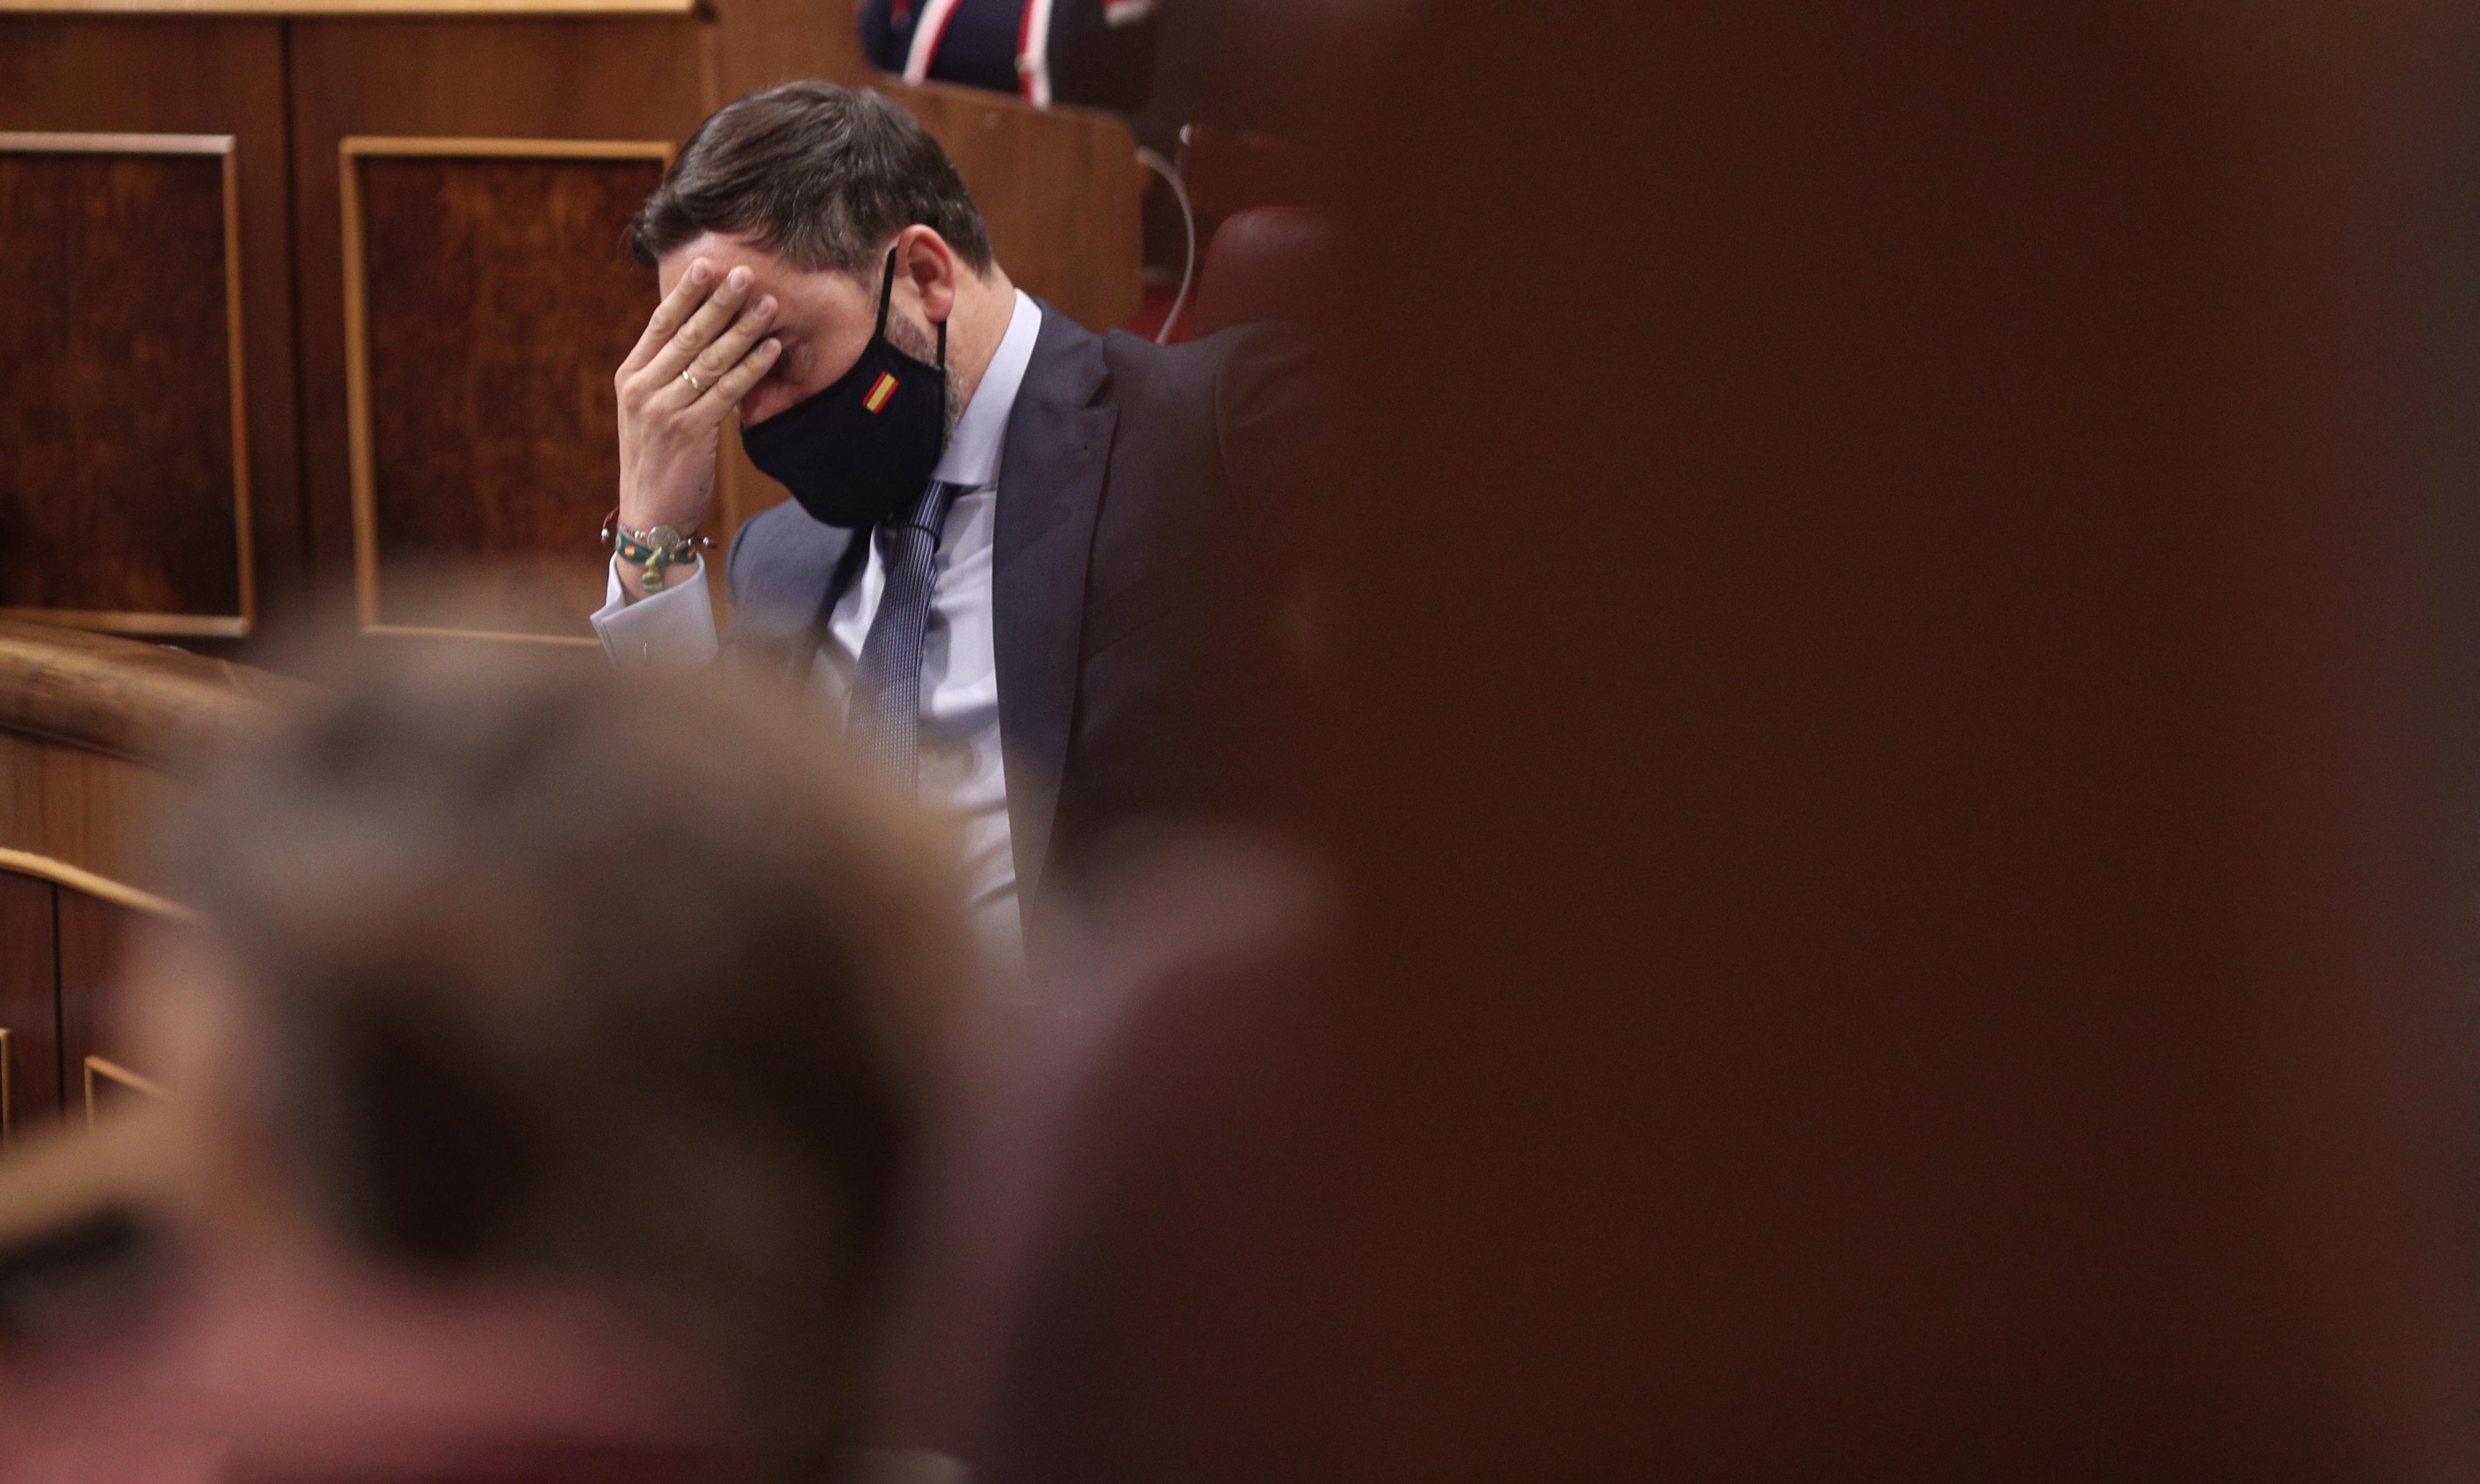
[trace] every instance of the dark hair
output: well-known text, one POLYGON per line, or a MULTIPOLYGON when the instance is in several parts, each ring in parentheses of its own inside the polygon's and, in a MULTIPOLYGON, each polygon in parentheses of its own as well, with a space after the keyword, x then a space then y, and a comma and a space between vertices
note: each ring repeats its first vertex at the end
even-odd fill
POLYGON ((805 272, 834 271, 867 277, 875 266, 870 260, 898 231, 917 223, 933 227, 976 273, 988 274, 995 263, 984 222, 950 158, 915 116, 870 89, 852 90, 818 81, 799 81, 746 95, 714 112, 690 135, 668 173, 633 221, 628 243, 645 267, 706 232, 741 235, 805 272))

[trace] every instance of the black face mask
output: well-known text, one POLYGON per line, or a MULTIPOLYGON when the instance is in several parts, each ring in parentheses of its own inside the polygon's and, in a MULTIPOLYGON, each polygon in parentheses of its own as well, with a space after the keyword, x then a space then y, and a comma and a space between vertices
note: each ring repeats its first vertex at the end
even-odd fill
POLYGON ((901 351, 887 337, 896 253, 888 256, 875 333, 853 367, 835 382, 801 403, 741 432, 744 451, 758 469, 786 485, 808 513, 826 525, 849 529, 868 528, 924 490, 943 452, 946 434, 945 324, 937 326, 939 363, 932 367, 901 351))

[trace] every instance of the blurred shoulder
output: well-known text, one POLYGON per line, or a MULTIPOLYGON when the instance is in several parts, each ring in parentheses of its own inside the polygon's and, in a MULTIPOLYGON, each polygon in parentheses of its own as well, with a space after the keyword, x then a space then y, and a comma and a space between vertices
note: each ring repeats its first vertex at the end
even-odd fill
POLYGON ((1112 391, 1122 399, 1138 402, 1186 401, 1209 407, 1225 404, 1234 394, 1253 395, 1260 388, 1306 374, 1314 359, 1312 340, 1303 327, 1279 321, 1235 325, 1203 338, 1166 346, 1124 331, 1114 331, 1102 338, 1103 352, 1112 372, 1112 391))

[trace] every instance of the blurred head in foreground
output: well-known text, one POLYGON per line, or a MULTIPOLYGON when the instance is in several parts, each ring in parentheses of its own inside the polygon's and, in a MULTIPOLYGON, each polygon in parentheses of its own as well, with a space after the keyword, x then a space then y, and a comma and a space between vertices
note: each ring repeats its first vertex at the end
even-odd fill
POLYGON ((483 1294, 478 1312, 538 1314, 600 1338, 576 1348, 607 1364, 648 1358, 644 1382, 715 1441, 805 1468, 840 1442, 853 1355, 904 1173, 930 1028, 957 981, 959 931, 932 856, 822 755, 812 731, 787 731, 746 696, 684 679, 637 690, 608 675, 466 662, 364 677, 320 712, 229 764, 171 836, 174 885, 210 925, 199 941, 157 944, 132 987, 131 1025, 182 1107, 189 1204, 203 1253, 279 1274, 328 1270, 438 1315, 483 1294))

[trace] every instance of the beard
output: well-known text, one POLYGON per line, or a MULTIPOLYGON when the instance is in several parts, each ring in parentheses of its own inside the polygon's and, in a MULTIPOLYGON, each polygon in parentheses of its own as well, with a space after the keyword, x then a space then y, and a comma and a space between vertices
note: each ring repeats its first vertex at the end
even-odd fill
MULTIPOLYGON (((889 315, 886 332, 887 341, 899 351, 925 365, 939 365, 941 357, 937 336, 927 325, 917 323, 905 313, 896 310, 889 315)), ((964 409, 958 376, 951 366, 941 367, 943 385, 943 442, 951 439, 964 409)))

